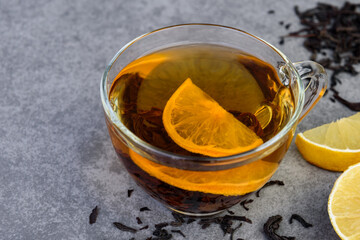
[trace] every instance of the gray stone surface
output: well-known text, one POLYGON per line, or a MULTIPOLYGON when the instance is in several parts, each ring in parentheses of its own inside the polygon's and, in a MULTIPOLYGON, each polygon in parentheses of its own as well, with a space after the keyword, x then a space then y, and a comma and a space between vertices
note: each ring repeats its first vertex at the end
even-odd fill
MULTIPOLYGON (((132 181, 116 156, 111 144, 105 124, 99 94, 99 82, 106 65, 113 56, 125 43, 143 33, 168 25, 192 22, 201 22, 221 24, 243 29, 265 39, 279 48, 294 61, 309 59, 309 54, 301 45, 303 39, 290 39, 282 46, 278 46, 279 36, 288 33, 278 22, 292 23, 290 30, 300 28, 298 20, 293 11, 293 6, 297 4, 303 9, 314 6, 316 2, 308 0, 285 1, 255 0, 195 1, 191 0, 115 1, 65 1, 12 1, 0 0, 0 214, 0 239, 130 239, 133 235, 137 239, 144 239, 151 235, 151 229, 141 231, 135 235, 119 231, 111 225, 114 220, 138 227, 135 217, 139 215, 145 224, 170 220, 171 212, 149 197, 132 181), (97 223, 93 225, 88 225, 88 217, 95 204, 101 208, 97 223), (138 212, 142 206, 148 206, 152 212, 138 212), (130 188, 136 189, 129 200, 126 192, 130 188), (275 14, 266 14, 271 9, 275 10, 275 14)), ((264 190, 262 199, 251 196, 254 200, 248 212, 237 205, 230 210, 253 219, 253 224, 246 224, 235 234, 235 238, 254 239, 265 239, 262 227, 267 218, 280 213, 285 218, 279 231, 282 235, 295 236, 299 239, 338 239, 330 223, 327 212, 327 200, 333 184, 339 174, 317 168, 303 161, 293 142, 283 162, 273 179, 283 180, 287 186, 274 188, 270 191, 264 190), (314 228, 304 229, 297 223, 289 224, 288 220, 292 213, 298 213, 313 224, 314 228)), ((330 102, 327 95, 298 126, 299 132, 353 113, 339 104, 330 102)), ((204 230, 194 223, 180 228, 187 235, 186 239, 226 239, 217 225, 204 230)), ((356 97, 360 94, 354 85, 342 84, 341 89, 356 97)), ((340 5, 343 1, 322 1, 340 5)), ((173 239, 184 239, 176 234, 173 239)))

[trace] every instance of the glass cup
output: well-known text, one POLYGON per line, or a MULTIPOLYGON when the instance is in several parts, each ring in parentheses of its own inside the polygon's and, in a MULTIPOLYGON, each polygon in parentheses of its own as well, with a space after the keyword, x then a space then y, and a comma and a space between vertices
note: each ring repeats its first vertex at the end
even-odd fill
POLYGON ((113 58, 103 74, 100 87, 101 97, 107 125, 112 142, 116 152, 126 168, 137 184, 141 187, 151 196, 164 204, 169 208, 180 213, 195 216, 205 216, 218 213, 241 201, 244 196, 261 188, 271 177, 275 172, 289 147, 298 123, 311 109, 324 94, 327 84, 327 75, 322 66, 312 61, 308 61, 293 63, 281 52, 269 43, 253 35, 234 28, 208 24, 185 24, 163 28, 143 35, 126 44, 113 58), (109 92, 112 84, 119 72, 131 62, 140 57, 155 51, 169 47, 200 43, 200 44, 213 44, 235 48, 252 55, 260 59, 274 67, 283 85, 291 90, 293 96, 295 107, 286 125, 273 137, 259 146, 249 151, 226 157, 185 156, 172 153, 153 146, 139 138, 124 125, 112 108, 109 101, 109 92))

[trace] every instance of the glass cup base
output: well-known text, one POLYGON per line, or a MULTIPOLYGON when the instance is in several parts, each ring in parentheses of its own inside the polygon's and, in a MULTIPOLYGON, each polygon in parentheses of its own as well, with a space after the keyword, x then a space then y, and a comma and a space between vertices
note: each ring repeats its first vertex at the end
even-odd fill
POLYGON ((180 211, 175 209, 168 206, 167 206, 169 209, 175 212, 186 216, 193 217, 208 217, 216 215, 221 213, 225 211, 226 209, 221 210, 213 212, 201 213, 195 213, 180 211))

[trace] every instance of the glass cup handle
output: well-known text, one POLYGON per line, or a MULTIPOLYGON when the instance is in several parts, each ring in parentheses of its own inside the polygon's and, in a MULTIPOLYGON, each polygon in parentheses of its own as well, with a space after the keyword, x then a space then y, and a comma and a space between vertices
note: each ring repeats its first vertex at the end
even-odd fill
POLYGON ((316 104, 324 94, 328 83, 328 78, 325 69, 319 64, 315 62, 311 61, 304 61, 300 62, 293 63, 304 85, 305 92, 305 96, 304 105, 302 112, 300 115, 299 121, 301 121, 316 104))

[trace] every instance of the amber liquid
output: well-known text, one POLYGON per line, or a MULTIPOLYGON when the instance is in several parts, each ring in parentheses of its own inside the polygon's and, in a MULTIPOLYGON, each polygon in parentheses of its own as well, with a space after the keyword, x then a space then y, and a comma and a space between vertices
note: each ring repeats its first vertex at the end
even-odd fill
MULTIPOLYGON (((167 134, 162 124, 162 112, 168 100, 185 79, 191 78, 194 83, 213 98, 225 109, 231 113, 256 133, 265 142, 278 133, 288 121, 293 113, 294 105, 293 96, 288 86, 284 86, 278 78, 276 71, 271 65, 253 56, 232 48, 214 45, 197 44, 168 48, 144 56, 132 62, 122 70, 114 81, 109 94, 109 98, 113 108, 124 125, 141 139, 158 148, 177 154, 199 156, 184 149, 175 144, 167 134)), ((233 205, 242 199, 238 196, 231 196, 198 191, 191 191, 170 185, 153 176, 145 171, 132 160, 129 154, 129 150, 115 130, 113 125, 108 121, 109 131, 116 151, 131 175, 151 196, 179 211, 190 213, 203 213, 219 211, 233 205)), ((287 149, 290 139, 283 143, 279 149, 262 161, 279 163, 287 149)))

